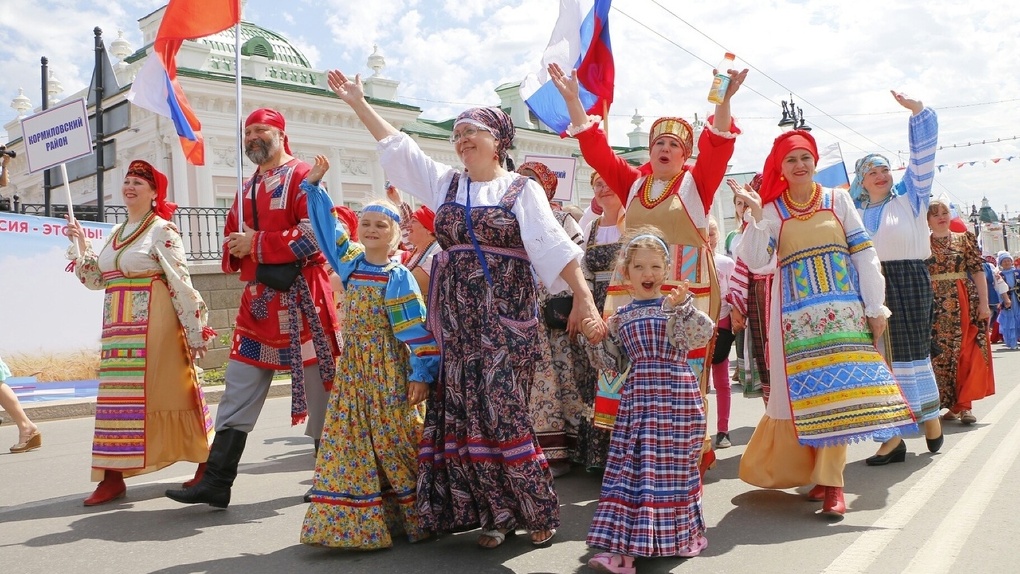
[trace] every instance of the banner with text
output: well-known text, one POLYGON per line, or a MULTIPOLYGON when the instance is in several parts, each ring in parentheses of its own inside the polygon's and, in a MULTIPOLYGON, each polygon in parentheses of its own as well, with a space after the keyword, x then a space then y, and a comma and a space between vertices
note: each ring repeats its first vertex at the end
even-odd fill
POLYGON ((34 172, 56 166, 74 159, 92 154, 93 149, 92 138, 84 99, 74 99, 20 120, 28 160, 29 172, 34 172))
POLYGON ((524 156, 522 163, 531 161, 538 162, 545 164, 551 171, 557 175, 558 182, 556 191, 553 199, 565 202, 569 202, 573 201, 573 192, 577 159, 572 157, 540 155, 533 155, 529 154, 524 156))
MULTIPOLYGON (((71 273, 64 271, 68 263, 65 254, 69 244, 65 220, 0 212, 0 325, 0 355, 10 364, 10 357, 17 357, 19 365, 29 365, 27 374, 51 372, 66 373, 66 380, 55 374, 49 376, 63 381, 95 377, 82 377, 68 370, 69 357, 81 357, 98 362, 103 315, 104 292, 89 290, 71 273)), ((80 221, 96 252, 101 250, 113 224, 80 221)))

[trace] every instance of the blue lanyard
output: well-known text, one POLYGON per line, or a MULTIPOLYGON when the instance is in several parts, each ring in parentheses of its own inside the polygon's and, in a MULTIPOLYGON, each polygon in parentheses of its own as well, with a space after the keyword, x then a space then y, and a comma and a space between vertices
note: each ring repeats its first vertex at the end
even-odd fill
POLYGON ((470 189, 471 181, 468 175, 466 182, 466 201, 465 208, 466 228, 476 254, 478 258, 485 278, 490 287, 493 284, 487 263, 474 231, 471 208, 471 193, 470 189))

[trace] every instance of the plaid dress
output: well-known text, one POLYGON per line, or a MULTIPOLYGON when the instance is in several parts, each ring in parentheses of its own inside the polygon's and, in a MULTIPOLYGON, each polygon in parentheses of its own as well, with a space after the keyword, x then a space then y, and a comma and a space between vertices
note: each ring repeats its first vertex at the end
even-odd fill
POLYGON ((610 321, 610 335, 601 346, 591 348, 593 363, 602 368, 622 370, 628 361, 631 368, 624 387, 610 445, 609 455, 598 504, 586 541, 591 546, 630 556, 674 556, 692 543, 706 528, 701 505, 701 482, 698 466, 706 425, 704 405, 697 378, 687 362, 687 349, 704 345, 714 333, 714 325, 708 316, 688 303, 678 308, 675 316, 662 308, 662 298, 636 301, 620 308, 610 321))

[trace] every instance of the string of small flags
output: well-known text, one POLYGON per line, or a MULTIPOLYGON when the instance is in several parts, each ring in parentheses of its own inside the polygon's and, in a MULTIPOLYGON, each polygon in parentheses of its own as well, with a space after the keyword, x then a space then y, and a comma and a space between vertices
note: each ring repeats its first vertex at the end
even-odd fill
MULTIPOLYGON (((973 167, 978 164, 986 167, 988 162, 995 164, 1002 162, 1008 162, 1016 159, 1020 160, 1020 156, 1008 156, 1006 157, 1000 157, 983 160, 977 160, 946 164, 936 165, 936 169, 940 172, 944 169, 954 168, 973 167)), ((896 171, 907 169, 904 165, 896 169, 896 171)))

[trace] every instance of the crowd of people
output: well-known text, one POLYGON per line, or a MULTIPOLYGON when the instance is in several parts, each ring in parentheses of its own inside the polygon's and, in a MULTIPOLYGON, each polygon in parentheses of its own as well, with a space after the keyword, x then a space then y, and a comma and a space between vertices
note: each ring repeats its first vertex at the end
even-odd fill
MULTIPOLYGON (((824 515, 843 516, 847 444, 872 439, 879 445, 869 467, 905 461, 908 437, 922 433, 932 454, 943 446, 942 422, 976 423, 975 401, 994 393, 990 329, 993 318, 1006 348, 1017 349, 1020 332, 1020 274, 1008 252, 983 262, 973 233, 954 230, 949 203, 931 195, 938 126, 935 111, 897 92, 893 98, 909 112, 910 163, 896 184, 887 158, 872 153, 857 161, 849 192, 814 183, 818 149, 810 133, 794 129, 777 137, 759 175, 746 186, 729 179, 738 227, 721 248, 719 224, 708 215, 740 132, 729 108, 748 71, 728 70, 729 88, 699 137, 693 166, 694 130, 683 118, 663 117, 651 126, 648 163, 637 168, 613 152, 597 117, 585 113, 576 77, 553 64, 548 71, 570 113, 569 129, 593 173, 594 200, 579 221, 551 204, 558 179, 543 163, 512 164, 515 125, 499 108, 470 108, 453 121, 451 143, 464 168, 439 163, 378 114, 366 98, 361 80, 330 70, 327 83, 378 142, 379 160, 388 177, 386 196, 356 212, 334 205, 321 182, 330 165, 322 155, 311 165, 291 155, 284 117, 272 109, 255 110, 244 123, 244 151, 257 167, 227 218, 222 266, 244 284, 226 371, 226 387, 213 424, 194 370, 212 337, 202 297, 192 285, 163 174, 143 160, 130 163, 121 189, 128 216, 97 253, 73 218, 68 225, 74 272, 87 288, 106 290, 92 473, 99 485, 84 504, 99 505, 126 495, 125 479, 184 460, 199 464, 193 480, 165 494, 174 501, 227 508, 248 432, 255 426, 275 370, 291 372, 291 421, 314 440, 315 470, 299 540, 305 544, 354 549, 387 548, 398 534, 413 542, 441 533, 480 529, 477 545, 495 549, 521 529, 536 546, 550 544, 561 524, 555 479, 571 471, 599 474, 603 484, 586 543, 599 551, 588 563, 594 570, 633 574, 635 557, 696 556, 709 545, 702 508, 703 476, 714 466, 715 450, 730 447, 730 351, 737 341, 736 374, 747 396, 764 398, 764 412, 740 460, 739 478, 759 488, 807 487, 824 515), (716 396, 713 438, 709 413, 710 379, 716 396), (417 199, 417 209, 405 202, 401 191, 417 199)), ((19 424, 18 453, 40 447, 41 433, 8 398, 6 386, 0 396, 19 424)))

